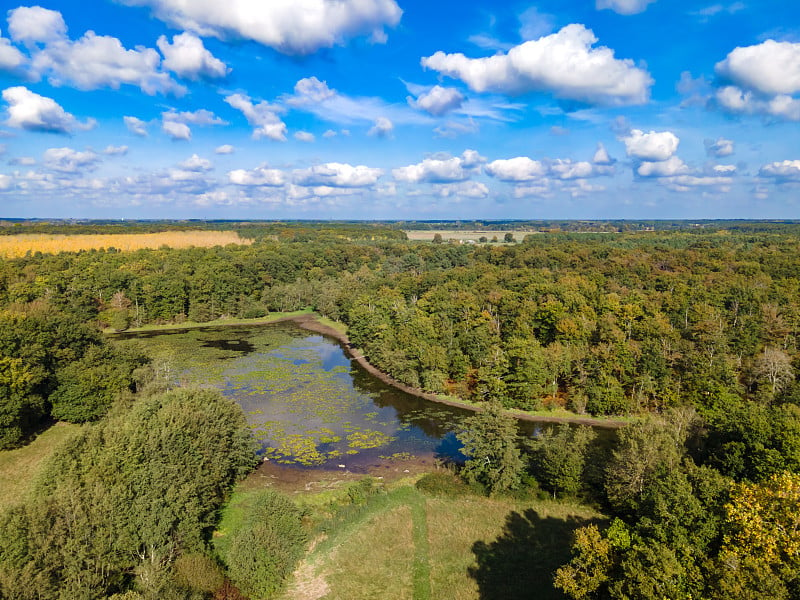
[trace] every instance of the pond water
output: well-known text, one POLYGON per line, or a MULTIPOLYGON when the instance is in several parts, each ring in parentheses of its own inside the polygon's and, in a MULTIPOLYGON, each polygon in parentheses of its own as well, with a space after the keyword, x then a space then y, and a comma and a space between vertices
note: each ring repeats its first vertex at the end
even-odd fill
MULTIPOLYGON (((256 437, 261 442, 263 455, 276 463, 307 467, 360 469, 381 462, 433 457, 462 460, 455 432, 469 411, 432 402, 407 394, 373 377, 347 356, 338 341, 302 329, 290 322, 266 325, 207 328, 116 335, 119 344, 139 344, 176 383, 215 387, 240 404, 256 437)), ((543 425, 522 422, 522 435, 531 435, 543 425)))

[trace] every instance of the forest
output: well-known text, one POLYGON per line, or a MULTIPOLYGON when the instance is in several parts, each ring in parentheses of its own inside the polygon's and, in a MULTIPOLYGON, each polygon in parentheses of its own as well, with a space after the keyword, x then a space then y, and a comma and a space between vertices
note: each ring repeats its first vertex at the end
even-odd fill
POLYGON ((800 598, 800 225, 790 222, 272 223, 4 223, 2 234, 116 234, 184 230, 234 231, 250 244, 123 251, 113 247, 50 254, 36 251, 0 262, 0 449, 22 447, 54 421, 87 424, 45 465, 30 500, 0 516, 0 598, 203 598, 220 586, 198 583, 202 571, 251 582, 252 597, 271 597, 300 555, 308 535, 301 512, 281 498, 266 497, 251 509, 260 513, 220 558, 211 547, 211 532, 235 482, 254 468, 256 454, 238 406, 208 391, 175 389, 149 357, 110 345, 102 331, 121 331, 153 324, 206 323, 225 316, 249 319, 307 308, 344 325, 351 342, 375 367, 413 388, 459 400, 482 409, 459 436, 468 459, 459 476, 485 494, 529 494, 577 500, 601 510, 604 520, 574 529, 570 558, 553 573, 554 586, 567 598, 800 598), (588 428, 565 426, 520 445, 507 409, 626 419, 612 447, 597 446, 588 428), (462 229, 512 230, 514 241, 471 244, 409 241, 402 229, 462 229), (274 559, 260 585, 247 547, 269 548, 274 559), (275 548, 279 529, 291 545, 275 548), (274 531, 258 528, 276 514, 274 531), (207 478, 188 477, 200 464, 207 478))

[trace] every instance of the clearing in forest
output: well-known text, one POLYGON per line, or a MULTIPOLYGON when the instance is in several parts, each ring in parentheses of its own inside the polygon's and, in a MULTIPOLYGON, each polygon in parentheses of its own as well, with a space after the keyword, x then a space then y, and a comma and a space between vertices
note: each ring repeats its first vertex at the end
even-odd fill
POLYGON ((72 235, 50 234, 23 234, 0 236, 0 257, 15 258, 24 256, 28 253, 41 252, 47 254, 56 254, 60 252, 75 252, 83 250, 115 248, 122 251, 159 248, 165 246, 172 248, 204 247, 223 246, 230 244, 245 245, 251 244, 252 240, 240 237, 236 231, 198 231, 171 231, 155 233, 131 234, 82 234, 72 235))

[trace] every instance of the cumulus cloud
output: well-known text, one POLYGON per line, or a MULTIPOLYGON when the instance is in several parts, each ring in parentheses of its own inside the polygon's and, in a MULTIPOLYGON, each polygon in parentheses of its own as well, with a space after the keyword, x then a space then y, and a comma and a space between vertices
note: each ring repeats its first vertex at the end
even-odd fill
POLYGON ((286 177, 283 171, 276 169, 271 169, 265 166, 262 166, 252 170, 239 169, 228 172, 228 178, 231 183, 242 186, 256 186, 279 187, 283 186, 287 181, 286 177))
POLYGON ((646 10, 648 5, 656 1, 657 0, 596 0, 596 10, 610 9, 622 15, 631 15, 640 13, 646 10))
POLYGON ((39 6, 19 7, 8 12, 9 34, 14 41, 25 43, 45 43, 63 38, 66 34, 67 28, 60 12, 43 8, 39 6))
POLYGON ((459 157, 435 157, 427 158, 419 163, 393 169, 392 174, 395 180, 410 183, 449 183, 467 180, 471 173, 476 171, 478 166, 486 160, 473 150, 467 150, 459 157))
POLYGON ((434 116, 441 116, 445 114, 461 107, 464 101, 464 97, 458 89, 445 87, 437 85, 427 91, 419 94, 416 99, 409 97, 408 102, 412 107, 422 110, 434 116))
POLYGON ((50 148, 45 151, 43 157, 43 162, 46 168, 63 173, 73 174, 85 170, 93 170, 100 161, 100 157, 94 152, 90 150, 80 152, 68 147, 50 148))
POLYGON ((189 141, 191 138, 191 130, 189 126, 184 123, 168 120, 162 121, 162 131, 175 141, 189 141))
POLYGON ((193 154, 192 156, 179 164, 179 167, 184 170, 196 172, 206 172, 213 169, 213 164, 210 160, 203 158, 196 154, 193 154))
POLYGON ((173 36, 171 45, 163 34, 157 41, 157 46, 164 56, 163 67, 183 78, 192 80, 224 78, 230 70, 223 62, 212 55, 210 51, 205 48, 202 40, 192 33, 187 32, 173 36))
POLYGON ((611 158, 606 148, 602 143, 598 143, 598 147, 593 157, 592 162, 596 165, 604 165, 608 166, 612 165, 616 162, 615 159, 611 158))
POLYGON ((770 163, 761 167, 759 171, 760 177, 769 178, 779 183, 794 182, 800 182, 800 160, 785 160, 783 161, 770 163))
POLYGON ((0 191, 4 191, 8 190, 12 188, 14 184, 14 180, 10 175, 0 174, 0 191))
POLYGON ((726 78, 741 88, 758 92, 768 96, 774 96, 782 94, 794 94, 800 92, 800 43, 778 42, 770 39, 758 45, 734 48, 723 61, 716 63, 715 70, 719 76, 726 78))
POLYGON ((26 61, 26 57, 16 48, 12 46, 10 40, 1 36, 0 37, 0 70, 9 71, 13 71, 19 68, 26 61))
POLYGON ((689 173, 689 168, 678 156, 672 156, 667 159, 654 162, 646 161, 641 163, 636 170, 637 174, 642 177, 667 177, 676 175, 689 173))
POLYGON ((368 135, 383 138, 391 136, 394 126, 391 120, 385 117, 378 117, 375 121, 373 127, 368 130, 368 135))
POLYGON ((8 105, 8 118, 4 123, 11 127, 34 131, 69 134, 76 130, 85 130, 93 128, 97 123, 92 118, 81 124, 73 115, 67 112, 53 99, 39 95, 22 86, 17 86, 3 90, 2 95, 3 99, 8 105))
POLYGON ((191 0, 123 0, 126 4, 152 7, 156 17, 179 29, 192 31, 204 36, 214 36, 220 38, 241 38, 255 41, 287 54, 310 54, 321 48, 341 44, 353 37, 368 35, 375 41, 385 41, 384 27, 397 25, 403 12, 393 0, 294 0, 290 2, 265 2, 258 0, 191 0))
POLYGON ((479 199, 489 197, 489 189, 484 183, 472 181, 464 181, 459 183, 439 184, 434 185, 434 191, 436 195, 442 198, 464 198, 479 199))
POLYGON ((266 138, 276 141, 286 141, 287 126, 278 115, 285 110, 280 106, 271 104, 263 100, 255 105, 247 95, 238 93, 225 97, 225 102, 242 113, 250 125, 254 127, 252 135, 254 139, 266 138))
POLYGON ((544 177, 547 173, 547 167, 540 161, 534 160, 525 156, 515 157, 515 158, 495 160, 487 164, 484 168, 487 174, 499 180, 509 182, 523 182, 530 181, 544 177))
POLYGON ((134 49, 125 49, 119 39, 109 36, 98 35, 92 31, 87 31, 80 39, 73 41, 67 37, 67 27, 60 12, 36 7, 19 7, 9 12, 9 31, 15 41, 26 43, 31 51, 30 75, 38 78, 46 76, 51 84, 56 86, 69 85, 82 90, 92 90, 104 87, 118 89, 123 84, 135 85, 148 94, 164 93, 183 94, 186 90, 161 69, 161 58, 157 51, 151 48, 138 47, 134 49))
POLYGON ((127 145, 117 146, 109 145, 103 150, 103 154, 111 156, 122 156, 127 154, 129 149, 127 145))
POLYGON ((210 111, 205 109, 200 109, 195 111, 187 111, 181 112, 170 110, 162 113, 162 130, 174 140, 187 140, 191 139, 191 129, 189 125, 207 126, 224 125, 228 123, 210 111))
POLYGON ((303 142, 308 142, 306 143, 314 142, 316 138, 312 133, 304 131, 298 131, 292 136, 297 140, 303 142))
POLYGON ((718 105, 725 111, 737 114, 758 114, 784 120, 800 121, 800 99, 794 97, 800 94, 800 43, 780 42, 770 39, 758 45, 736 48, 728 54, 726 58, 715 65, 715 71, 723 81, 732 84, 722 86, 716 91, 715 98, 718 105))
POLYGON ((336 188, 344 188, 365 187, 374 185, 383 174, 383 170, 378 168, 372 168, 362 165, 354 166, 347 164, 331 162, 326 164, 318 165, 305 169, 301 169, 293 171, 293 180, 295 184, 302 186, 324 186, 336 188))
POLYGON ((628 156, 637 159, 647 161, 663 161, 668 159, 674 155, 677 150, 680 140, 676 135, 669 131, 658 132, 654 131, 647 133, 637 129, 633 129, 627 136, 621 139, 625 145, 628 156))
POLYGON ((215 153, 223 155, 228 154, 234 154, 235 150, 234 146, 227 144, 219 146, 215 149, 215 153))
POLYGON ((765 98, 750 91, 746 91, 736 86, 726 86, 716 90, 715 99, 718 105, 725 111, 736 114, 761 115, 778 119, 792 121, 800 121, 800 100, 787 95, 780 95, 769 98, 765 98))
POLYGON ((613 50, 606 47, 593 47, 598 40, 592 31, 579 24, 571 24, 553 34, 515 46, 506 53, 483 58, 471 59, 460 53, 446 54, 440 51, 421 59, 422 66, 463 81, 473 90, 479 92, 491 91, 516 94, 540 91, 553 93, 556 97, 595 104, 612 105, 642 104, 647 102, 652 79, 647 71, 636 67, 632 61, 615 59, 613 50))
POLYGON ((708 139, 703 142, 708 156, 712 156, 718 158, 722 158, 728 156, 733 155, 735 151, 735 145, 733 141, 721 137, 716 140, 712 140, 708 139))
POLYGON ((142 137, 146 137, 148 135, 147 128, 147 123, 139 118, 132 116, 124 116, 123 119, 125 125, 130 132, 142 137))

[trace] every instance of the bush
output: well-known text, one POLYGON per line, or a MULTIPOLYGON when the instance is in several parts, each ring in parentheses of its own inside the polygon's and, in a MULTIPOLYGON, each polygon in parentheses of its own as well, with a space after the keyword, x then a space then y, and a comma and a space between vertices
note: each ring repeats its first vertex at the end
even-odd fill
POLYGON ((484 491, 482 487, 477 485, 469 485, 452 473, 447 471, 426 474, 417 481, 416 488, 426 495, 435 496, 454 497, 468 495, 483 495, 484 491))
POLYGON ((302 523, 303 512, 288 499, 274 491, 268 490, 257 497, 247 511, 242 524, 232 535, 230 545, 224 559, 231 577, 244 593, 256 598, 270 598, 280 590, 285 580, 292 572, 305 550, 307 535, 302 523))

